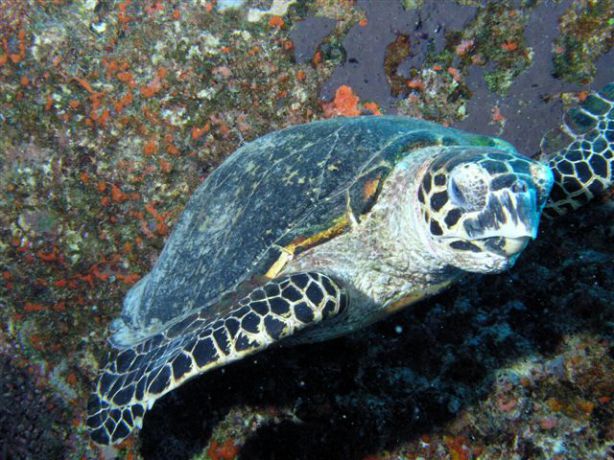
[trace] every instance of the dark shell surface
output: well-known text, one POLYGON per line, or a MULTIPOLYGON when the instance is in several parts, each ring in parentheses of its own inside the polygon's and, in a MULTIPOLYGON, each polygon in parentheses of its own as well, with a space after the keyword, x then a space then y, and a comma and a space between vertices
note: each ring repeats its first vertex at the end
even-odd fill
POLYGON ((152 271, 129 294, 124 304, 123 320, 131 329, 144 330, 153 322, 161 325, 180 318, 195 308, 211 305, 212 318, 219 310, 215 303, 225 294, 235 291, 240 284, 265 274, 280 253, 280 248, 298 239, 307 238, 332 226, 350 208, 356 216, 363 214, 373 203, 374 197, 364 197, 363 190, 367 182, 376 179, 382 182, 397 162, 419 148, 434 145, 466 145, 495 146, 500 149, 514 151, 512 146, 499 139, 466 133, 421 120, 403 117, 369 117, 339 118, 292 127, 266 135, 241 147, 216 169, 194 192, 152 271))

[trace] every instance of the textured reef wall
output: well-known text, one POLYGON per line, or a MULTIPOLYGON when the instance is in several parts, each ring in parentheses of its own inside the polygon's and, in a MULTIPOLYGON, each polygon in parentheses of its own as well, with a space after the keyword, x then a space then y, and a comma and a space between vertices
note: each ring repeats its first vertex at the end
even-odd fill
POLYGON ((510 273, 486 278, 472 277, 454 289, 355 335, 323 344, 271 351, 190 383, 160 402, 146 418, 142 432, 116 448, 102 449, 88 442, 83 413, 97 368, 105 360, 107 324, 118 314, 125 291, 149 270, 193 189, 237 146, 272 130, 325 117, 397 112, 504 138, 529 155, 537 154, 542 135, 559 124, 564 109, 614 78, 613 5, 608 0, 514 1, 345 0, 139 1, 2 0, 0 8, 0 368, 0 458, 328 458, 351 459, 424 458, 606 458, 613 439, 611 326, 614 301, 612 204, 597 204, 543 227, 540 236, 510 273))

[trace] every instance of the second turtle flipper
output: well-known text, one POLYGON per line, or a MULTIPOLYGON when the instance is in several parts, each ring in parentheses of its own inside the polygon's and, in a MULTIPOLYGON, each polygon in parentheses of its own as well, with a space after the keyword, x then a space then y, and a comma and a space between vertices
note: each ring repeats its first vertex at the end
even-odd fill
MULTIPOLYGON (((581 105, 568 111, 565 116, 562 130, 558 139, 559 143, 566 144, 563 148, 546 159, 553 172, 555 182, 544 213, 551 216, 564 214, 585 204, 593 198, 602 194, 611 188, 614 182, 614 82, 607 85, 599 92, 590 94, 581 105)), ((548 142, 547 136, 544 141, 548 142)))

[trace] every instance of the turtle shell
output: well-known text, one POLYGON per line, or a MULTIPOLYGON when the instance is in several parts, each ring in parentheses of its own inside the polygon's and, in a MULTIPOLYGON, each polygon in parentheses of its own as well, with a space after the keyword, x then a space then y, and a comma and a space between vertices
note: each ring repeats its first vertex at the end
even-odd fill
POLYGON ((356 218, 368 212, 377 199, 378 191, 395 164, 418 148, 435 145, 469 145, 492 146, 502 150, 515 151, 512 146, 499 139, 471 134, 413 118, 385 117, 339 118, 292 127, 266 135, 241 147, 224 161, 194 192, 152 271, 131 289, 124 302, 121 330, 111 341, 117 346, 125 346, 154 333, 166 324, 184 316, 194 309, 210 305, 213 317, 217 312, 215 304, 226 294, 237 290, 239 286, 251 280, 261 280, 291 245, 295 252, 305 240, 318 245, 318 234, 330 239, 351 228, 344 221, 349 208, 356 218))

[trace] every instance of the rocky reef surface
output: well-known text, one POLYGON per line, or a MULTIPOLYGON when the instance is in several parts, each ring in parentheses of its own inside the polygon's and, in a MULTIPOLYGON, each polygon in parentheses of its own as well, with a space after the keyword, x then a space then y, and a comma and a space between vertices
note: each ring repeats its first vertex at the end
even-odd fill
POLYGON ((107 325, 119 312, 123 295, 152 265, 192 191, 236 147, 271 130, 326 117, 394 113, 415 116, 507 139, 528 155, 536 155, 543 133, 558 126, 564 110, 614 78, 614 8, 609 0, 514 1, 306 0, 73 1, 67 0, 5 0, 0 3, 0 451, 0 458, 182 458, 240 459, 609 458, 614 441, 612 328, 614 237, 612 202, 604 199, 569 216, 542 224, 540 235, 509 273, 486 277, 470 276, 448 291, 359 333, 327 343, 271 350, 191 382, 161 400, 146 417, 143 430, 119 446, 104 449, 89 442, 84 426, 85 405, 97 371, 107 352, 107 325))

